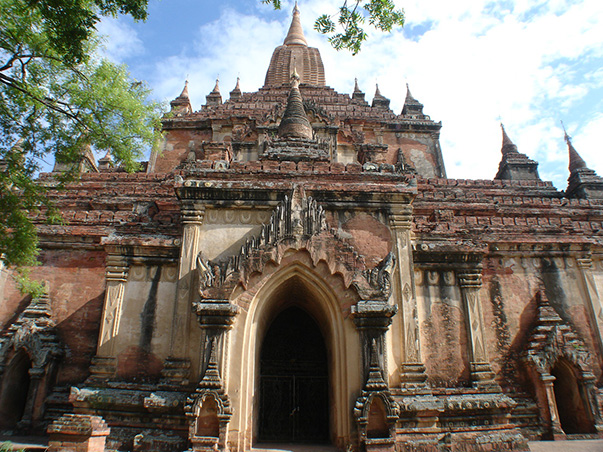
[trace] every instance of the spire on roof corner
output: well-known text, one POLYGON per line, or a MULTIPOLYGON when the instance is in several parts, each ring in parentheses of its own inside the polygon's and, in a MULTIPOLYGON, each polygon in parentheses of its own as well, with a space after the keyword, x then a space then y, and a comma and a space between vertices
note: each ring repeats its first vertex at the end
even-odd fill
POLYGON ((540 180, 537 168, 539 164, 535 161, 530 159, 527 155, 520 153, 515 145, 508 136, 502 123, 501 122, 502 138, 502 145, 501 150, 502 156, 496 176, 493 178, 496 180, 540 180))
POLYGON ((237 77, 236 85, 234 89, 230 92, 230 100, 237 100, 241 97, 242 93, 240 87, 240 77, 237 77))
POLYGON ((185 82, 184 88, 183 89, 179 97, 184 98, 184 97, 189 98, 188 87, 188 78, 185 82))
POLYGON ((355 83, 354 90, 352 94, 352 100, 354 100, 361 104, 367 104, 365 100, 365 93, 360 90, 358 83, 358 79, 356 77, 355 79, 355 83))
POLYGON ((192 108, 190 102, 188 90, 188 78, 185 82, 184 87, 180 95, 170 102, 171 110, 177 113, 188 113, 192 112, 192 108))
POLYGON ((564 127, 564 138, 566 142, 568 147, 569 159, 569 169, 570 173, 573 173, 580 169, 586 169, 588 168, 585 162, 578 153, 575 149, 571 141, 571 137, 567 133, 564 127))
POLYGON ((212 91, 212 93, 220 93, 219 84, 219 76, 216 80, 215 86, 214 87, 212 91))
POLYGON ((390 100, 383 96, 380 91, 379 88, 378 84, 376 84, 376 90, 372 103, 371 107, 377 107, 389 109, 390 100))
POLYGON ((429 119, 429 117, 423 114, 423 105, 419 101, 415 99, 411 93, 408 82, 407 84, 406 82, 407 92, 403 107, 401 114, 404 117, 415 119, 429 119))
POLYGON ((518 153, 517 147, 508 136, 505 129, 503 124, 502 123, 500 124, 502 131, 502 144, 501 151, 503 154, 512 153, 518 153))
POLYGON ((215 86, 214 87, 210 94, 206 96, 206 105, 218 105, 222 104, 222 99, 219 87, 219 76, 216 80, 215 86))
POLYGON ((603 177, 598 176, 595 171, 587 167, 585 162, 578 153, 573 146, 571 139, 562 123, 564 131, 564 137, 568 146, 569 156, 569 168, 570 174, 568 180, 568 186, 565 192, 565 196, 569 198, 598 199, 603 199, 603 177))
POLYGON ((405 104, 408 103, 417 102, 416 100, 411 93, 408 82, 407 84, 406 82, 407 92, 405 100, 405 104))
POLYGON ((307 42, 302 29, 300 18, 300 14, 296 1, 292 14, 292 19, 290 27, 287 35, 284 41, 284 45, 300 45, 307 46, 307 42))

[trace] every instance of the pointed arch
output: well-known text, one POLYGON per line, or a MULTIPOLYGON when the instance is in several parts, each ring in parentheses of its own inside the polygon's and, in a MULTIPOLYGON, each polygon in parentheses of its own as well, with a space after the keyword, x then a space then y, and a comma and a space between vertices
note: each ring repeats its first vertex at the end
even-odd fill
MULTIPOLYGON (((307 252, 299 251, 287 255, 273 271, 265 271, 251 288, 239 297, 238 304, 245 307, 237 321, 243 323, 240 328, 233 330, 234 335, 231 339, 230 357, 237 357, 237 363, 231 361, 230 371, 238 373, 236 395, 240 408, 235 414, 231 425, 233 436, 237 431, 240 450, 249 450, 257 432, 258 424, 257 398, 259 379, 259 361, 262 340, 272 320, 283 310, 290 306, 299 306, 311 315, 320 329, 325 341, 328 356, 330 399, 330 429, 332 442, 340 447, 349 443, 352 429, 350 415, 352 407, 349 395, 361 389, 361 357, 359 336, 352 321, 348 318, 350 306, 358 301, 358 295, 354 290, 346 287, 341 277, 330 273, 325 262, 314 265, 307 252), (358 349, 358 353, 350 352, 358 349)), ((235 392, 229 388, 231 395, 235 392)), ((232 383, 236 379, 228 379, 232 383)))
POLYGON ((558 401, 562 401, 562 409, 582 409, 581 415, 585 420, 581 425, 583 430, 590 430, 585 424, 590 424, 595 431, 603 432, 603 421, 600 413, 594 374, 592 370, 592 358, 584 342, 574 330, 560 316, 546 297, 543 289, 535 294, 537 306, 536 318, 523 357, 536 389, 542 415, 550 434, 555 438, 563 438, 568 432, 564 431, 558 401), (571 403, 564 398, 559 399, 558 393, 571 390, 580 400, 571 403), (560 378, 555 389, 555 381, 560 378), (563 390, 558 385, 565 386, 563 390))

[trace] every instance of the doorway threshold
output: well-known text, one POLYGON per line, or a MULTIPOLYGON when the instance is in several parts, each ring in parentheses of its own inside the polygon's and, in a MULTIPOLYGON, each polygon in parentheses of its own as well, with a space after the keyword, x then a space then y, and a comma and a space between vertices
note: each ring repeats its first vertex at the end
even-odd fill
POLYGON ((264 443, 262 444, 256 444, 252 449, 253 452, 335 452, 338 450, 333 446, 327 445, 297 444, 288 444, 284 443, 280 444, 272 443, 264 443))

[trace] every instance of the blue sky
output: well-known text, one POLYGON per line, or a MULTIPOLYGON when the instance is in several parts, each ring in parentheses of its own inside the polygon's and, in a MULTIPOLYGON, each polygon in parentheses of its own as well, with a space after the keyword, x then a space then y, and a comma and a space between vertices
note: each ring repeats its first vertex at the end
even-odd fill
MULTIPOLYGON (((357 56, 331 49, 326 39, 312 31, 313 20, 320 14, 335 12, 338 0, 300 0, 301 19, 309 45, 319 48, 325 65, 327 84, 340 92, 351 93, 355 76, 368 101, 372 99, 377 82, 382 94, 391 99, 391 107, 397 114, 401 110, 408 82, 414 96, 425 105, 424 112, 437 121, 442 121, 441 145, 449 178, 491 179, 495 175, 500 158, 501 136, 499 123, 503 122, 509 135, 523 153, 538 161, 541 178, 553 181, 560 190, 567 185, 567 153, 560 122, 564 122, 576 148, 591 168, 603 175, 603 3, 599 0, 516 0, 510 1, 468 0, 401 0, 396 4, 406 11, 406 27, 388 34, 370 32, 369 40, 357 56)), ((157 99, 169 101, 179 94, 187 77, 194 110, 200 108, 219 75, 222 95, 225 99, 240 75, 242 91, 255 91, 262 85, 272 51, 281 44, 290 22, 292 2, 283 2, 283 11, 275 11, 258 0, 150 0, 149 19, 144 23, 136 23, 126 18, 104 20, 99 29, 106 37, 106 55, 113 60, 128 64, 133 77, 148 81, 157 99)))

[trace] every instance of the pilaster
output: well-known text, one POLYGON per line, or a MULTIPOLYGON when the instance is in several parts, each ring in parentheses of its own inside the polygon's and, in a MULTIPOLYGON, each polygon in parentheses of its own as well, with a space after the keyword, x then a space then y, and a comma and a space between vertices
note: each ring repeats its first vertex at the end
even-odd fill
POLYGON ((558 440, 566 439, 566 436, 561 426, 554 390, 554 382, 556 378, 549 374, 543 374, 541 377, 545 390, 551 424, 551 432, 553 439, 558 440))
POLYGON ((120 254, 110 254, 107 256, 105 300, 97 349, 97 355, 92 359, 91 374, 90 378, 93 380, 98 379, 103 381, 114 376, 116 368, 116 338, 118 334, 122 311, 126 283, 129 268, 126 257, 120 254))
POLYGON ((474 385, 480 387, 489 387, 500 390, 500 388, 494 380, 494 373, 491 368, 485 345, 484 324, 482 308, 479 298, 479 291, 482 285, 481 268, 474 268, 457 271, 457 276, 465 308, 466 322, 468 333, 470 352, 470 368, 471 378, 474 385))
POLYGON ((398 281, 395 285, 395 299, 400 307, 402 328, 401 342, 403 346, 402 353, 402 362, 400 368, 401 384, 402 388, 413 388, 424 387, 427 377, 421 358, 419 327, 413 265, 413 259, 411 243, 412 205, 403 205, 398 207, 391 216, 390 223, 393 234, 397 265, 396 273, 398 281))
POLYGON ((588 311, 590 315, 591 324, 596 336, 597 344, 600 353, 603 354, 603 305, 600 298, 592 272, 592 260, 590 256, 584 257, 576 259, 580 275, 580 279, 582 284, 588 311))
POLYGON ((18 424, 18 428, 23 431, 27 431, 32 425, 35 419, 35 415, 34 411, 39 392, 40 384, 46 373, 45 369, 40 367, 33 367, 28 370, 30 380, 26 402, 22 417, 18 424))
POLYGON ((200 250, 199 246, 205 211, 204 206, 193 202, 184 202, 182 210, 183 231, 180 256, 178 283, 172 325, 172 335, 170 345, 170 354, 164 365, 163 375, 166 382, 178 384, 187 384, 190 365, 190 361, 187 355, 189 347, 190 319, 192 311, 191 307, 193 301, 194 273, 196 269, 196 258, 200 250))

